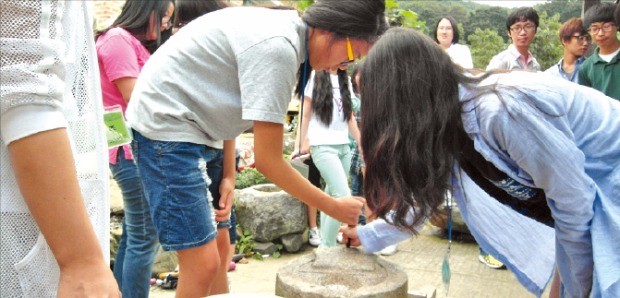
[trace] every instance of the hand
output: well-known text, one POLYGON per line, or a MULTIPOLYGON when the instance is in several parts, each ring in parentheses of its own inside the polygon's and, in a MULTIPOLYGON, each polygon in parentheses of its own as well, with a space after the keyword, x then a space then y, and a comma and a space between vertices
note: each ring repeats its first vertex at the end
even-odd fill
POLYGON ((329 213, 325 212, 329 215, 334 218, 341 222, 345 223, 349 225, 356 225, 360 216, 362 212, 362 208, 365 203, 365 199, 360 197, 344 197, 342 198, 334 199, 335 203, 334 209, 330 209, 334 212, 329 213))
POLYGON ((58 297, 121 297, 121 293, 109 267, 103 262, 94 262, 90 264, 77 264, 74 266, 70 266, 61 270, 58 292, 58 297))
POLYGON ((299 150, 299 151, 301 155, 305 154, 309 154, 310 152, 310 146, 309 141, 304 141, 302 144, 300 149, 299 150))
POLYGON ((216 221, 220 222, 225 221, 229 219, 232 207, 234 200, 234 179, 223 178, 220 183, 219 190, 220 191, 219 210, 215 210, 215 217, 216 221))
POLYGON ((300 155, 300 153, 298 149, 295 149, 291 154, 289 157, 290 160, 292 160, 296 158, 296 157, 300 155))
POLYGON ((347 243, 354 247, 362 245, 361 244, 361 242, 358 237, 357 231, 357 227, 353 226, 343 226, 339 228, 339 232, 343 232, 343 238, 342 243, 347 243))

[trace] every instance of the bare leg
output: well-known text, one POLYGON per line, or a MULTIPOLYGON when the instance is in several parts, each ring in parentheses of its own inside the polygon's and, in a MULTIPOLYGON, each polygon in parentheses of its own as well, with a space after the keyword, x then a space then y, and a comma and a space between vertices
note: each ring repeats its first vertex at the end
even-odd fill
POLYGON ((559 292, 560 282, 560 278, 559 273, 556 267, 553 279, 551 284, 549 298, 558 298, 560 297, 559 292))
POLYGON ((203 297, 208 295, 214 282, 214 280, 221 262, 213 260, 219 260, 219 254, 217 248, 217 241, 213 241, 201 246, 177 251, 179 262, 179 281, 176 293, 176 297, 203 297))
POLYGON ((228 227, 224 229, 218 229, 218 235, 216 239, 218 252, 220 257, 220 265, 212 285, 209 295, 221 294, 229 292, 227 275, 228 269, 232 256, 229 257, 230 239, 228 231, 228 227))
POLYGON ((317 216, 317 209, 316 207, 312 207, 308 205, 307 204, 308 223, 309 227, 312 228, 317 227, 316 214, 317 216))

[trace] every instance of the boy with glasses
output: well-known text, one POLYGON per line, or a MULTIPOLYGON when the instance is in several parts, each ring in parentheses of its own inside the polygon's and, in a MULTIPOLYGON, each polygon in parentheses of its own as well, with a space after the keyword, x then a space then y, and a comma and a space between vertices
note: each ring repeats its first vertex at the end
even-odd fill
MULTIPOLYGON (((503 69, 507 70, 518 69, 530 71, 541 71, 541 67, 535 58, 529 51, 529 47, 533 41, 539 24, 539 17, 536 11, 530 7, 522 7, 512 11, 507 17, 506 22, 507 34, 511 37, 512 43, 507 49, 494 56, 489 63, 486 69, 487 71, 495 69, 503 69)), ((488 267, 495 269, 501 269, 506 268, 504 264, 491 255, 486 253, 481 247, 478 260, 488 267)))
POLYGON ((614 22, 614 15, 615 5, 611 3, 600 3, 590 8, 584 15, 584 26, 589 32, 598 47, 595 53, 584 62, 579 73, 579 84, 591 87, 598 90, 615 99, 620 100, 620 85, 617 80, 620 80, 620 42, 617 36, 618 27, 614 22))
POLYGON ((536 11, 530 7, 521 7, 511 12, 506 21, 507 33, 511 37, 512 43, 507 49, 494 56, 485 70, 500 69, 519 69, 531 71, 540 71, 541 67, 533 55, 529 51, 529 47, 533 41, 539 24, 539 17, 536 11))
POLYGON ((559 30, 559 36, 564 48, 563 56, 557 64, 552 66, 544 72, 573 82, 578 84, 578 75, 581 65, 585 60, 584 54, 585 55, 591 42, 591 38, 587 31, 583 27, 582 19, 577 18, 571 18, 562 25, 559 30))

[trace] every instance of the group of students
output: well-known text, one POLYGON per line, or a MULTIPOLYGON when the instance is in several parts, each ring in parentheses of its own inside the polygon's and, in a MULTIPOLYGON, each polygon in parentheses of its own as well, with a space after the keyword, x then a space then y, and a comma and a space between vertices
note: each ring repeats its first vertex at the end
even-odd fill
MULTIPOLYGON (((562 57, 557 64, 550 67, 545 73, 576 83, 594 88, 613 98, 620 100, 620 84, 613 83, 620 78, 620 63, 617 58, 620 50, 620 42, 616 35, 617 27, 614 23, 614 12, 616 7, 610 3, 602 3, 593 6, 585 13, 583 22, 580 18, 572 18, 563 23, 559 30, 559 37, 564 49, 562 57), (587 61, 585 56, 593 38, 597 46, 596 52, 587 61)), ((507 33, 512 42, 508 48, 493 57, 486 68, 487 71, 498 69, 509 70, 542 71, 541 66, 529 50, 530 46, 534 40, 539 24, 539 17, 536 11, 530 7, 524 7, 513 10, 506 19, 507 33)), ((458 44, 459 33, 456 21, 450 17, 443 17, 436 23, 434 35, 435 40, 450 57, 453 62, 466 69, 474 68, 471 62, 471 54, 467 46, 458 44)), ((481 262, 492 268, 506 268, 502 263, 481 248, 479 258, 481 262)))
MULTIPOLYGON (((234 172, 234 137, 252 126, 254 133, 256 167, 270 180, 301 201, 350 226, 340 228, 344 240, 372 252, 417 234, 426 218, 436 215, 450 192, 460 206, 463 217, 480 246, 506 264, 526 288, 539 296, 556 270, 554 292, 562 296, 620 296, 620 138, 620 102, 596 90, 539 73, 489 71, 476 75, 454 65, 449 55, 432 39, 411 29, 387 28, 384 0, 323 0, 309 7, 301 17, 293 10, 246 7, 220 9, 187 23, 149 56, 141 47, 168 29, 174 7, 169 0, 151 1, 141 28, 124 27, 121 17, 111 29, 98 36, 98 47, 113 31, 128 48, 122 53, 135 55, 137 63, 125 75, 108 71, 100 59, 101 85, 106 74, 117 89, 118 104, 127 103, 126 116, 135 136, 130 149, 123 147, 109 153, 111 168, 134 164, 142 185, 141 216, 149 219, 163 249, 178 251, 180 275, 176 296, 206 296, 220 291, 217 282, 223 261, 220 223, 227 224, 232 203, 229 168, 234 172), (365 163, 364 199, 343 194, 334 197, 313 186, 283 159, 283 126, 292 88, 301 96, 312 71, 326 71, 324 82, 362 56, 366 56, 358 87, 362 96, 360 141, 365 163), (379 220, 355 228, 365 202, 379 220), (210 204, 220 191, 215 208, 210 204)), ((94 61, 95 47, 90 25, 89 3, 80 1, 28 2, 2 0, 2 6, 16 12, 2 20, 2 273, 2 296, 121 296, 132 291, 124 287, 133 235, 128 233, 122 276, 116 283, 107 265, 107 189, 105 161, 100 158, 105 149, 103 128, 86 121, 102 115, 101 94, 94 61)), ((317 104, 316 122, 339 119, 345 124, 351 123, 350 107, 335 108, 317 104)), ((314 148, 310 142, 310 151, 321 160, 321 154, 347 152, 340 144, 314 148)), ((619 24, 597 19, 588 28, 601 36, 619 24)), ((529 23, 509 31, 520 34, 530 32, 529 23)), ((144 1, 128 0, 124 9, 144 1)), ((127 216, 124 226, 133 225, 127 216)))

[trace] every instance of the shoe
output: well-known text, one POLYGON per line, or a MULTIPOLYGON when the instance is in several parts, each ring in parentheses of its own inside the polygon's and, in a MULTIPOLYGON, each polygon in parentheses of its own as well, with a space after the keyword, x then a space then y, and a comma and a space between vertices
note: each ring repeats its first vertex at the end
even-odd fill
POLYGON ((386 256, 394 255, 397 251, 397 246, 395 245, 391 245, 386 247, 379 252, 381 255, 386 256))
POLYGON ((236 263, 233 261, 231 261, 229 265, 228 272, 233 271, 236 269, 236 263))
POLYGON ((176 289, 178 282, 178 276, 176 276, 176 277, 171 274, 168 274, 165 278, 160 286, 161 288, 166 289, 176 289))
POLYGON ((495 269, 502 269, 506 268, 504 264, 489 254, 479 254, 478 258, 480 262, 484 264, 488 267, 495 269))
POLYGON ((321 241, 320 233, 318 229, 315 227, 309 229, 309 244, 316 247, 316 246, 320 245, 321 241))
POLYGON ((343 238, 343 233, 341 232, 340 231, 337 235, 337 243, 342 244, 343 238))

